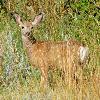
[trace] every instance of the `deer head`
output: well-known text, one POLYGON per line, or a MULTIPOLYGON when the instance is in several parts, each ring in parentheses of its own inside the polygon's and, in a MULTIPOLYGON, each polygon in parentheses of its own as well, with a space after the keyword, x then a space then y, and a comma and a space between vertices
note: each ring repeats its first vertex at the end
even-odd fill
POLYGON ((22 35, 27 35, 25 36, 30 35, 31 30, 40 23, 43 17, 44 13, 43 12, 41 13, 33 19, 35 20, 33 21, 25 21, 23 22, 20 16, 16 13, 13 14, 14 17, 19 26, 20 26, 22 35))

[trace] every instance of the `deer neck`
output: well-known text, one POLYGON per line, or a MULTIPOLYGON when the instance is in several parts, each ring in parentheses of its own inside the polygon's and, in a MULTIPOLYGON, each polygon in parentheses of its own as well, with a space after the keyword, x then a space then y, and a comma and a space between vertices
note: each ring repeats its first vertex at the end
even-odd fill
POLYGON ((30 38, 24 35, 22 35, 23 46, 25 50, 28 55, 28 58, 31 59, 32 51, 33 46, 34 47, 36 43, 36 39, 35 38, 32 40, 30 40, 30 38))
POLYGON ((32 45, 36 43, 36 40, 31 33, 29 34, 30 33, 23 35, 22 34, 22 39, 24 47, 28 48, 32 47, 32 45))

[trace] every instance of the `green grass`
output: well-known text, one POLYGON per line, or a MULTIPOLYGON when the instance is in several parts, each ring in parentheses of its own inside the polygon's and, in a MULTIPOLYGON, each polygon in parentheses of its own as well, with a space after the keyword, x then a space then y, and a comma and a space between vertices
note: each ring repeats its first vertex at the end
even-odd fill
MULTIPOLYGON (((9 2, 5 0, 6 2, 1 4, 0 7, 0 41, 3 45, 4 55, 3 66, 0 66, 0 100, 12 100, 16 99, 17 100, 50 100, 99 100, 100 96, 100 9, 100 1, 96 0, 96 2, 93 0, 87 1, 89 0, 74 0, 76 1, 71 0, 68 2, 64 2, 64 0, 56 0, 52 1, 42 0, 29 0, 22 0, 22 2, 19 0, 9 0, 9 2), (90 52, 90 60, 89 64, 85 66, 81 73, 80 71, 77 72, 78 76, 82 75, 79 82, 77 86, 74 84, 70 87, 69 85, 65 85, 60 76, 59 77, 59 72, 54 72, 53 76, 52 78, 49 74, 49 85, 51 85, 47 87, 46 91, 40 89, 39 85, 40 79, 40 71, 37 69, 33 69, 29 63, 28 62, 27 57, 22 47, 22 43, 20 30, 18 26, 10 15, 10 12, 16 11, 21 15, 24 20, 29 19, 27 20, 34 19, 34 16, 38 14, 38 13, 41 9, 42 6, 42 9, 45 13, 45 17, 41 24, 36 28, 33 30, 33 34, 36 39, 39 40, 46 40, 57 41, 62 40, 64 41, 70 38, 73 38, 85 43, 89 48, 90 52), (12 73, 7 73, 10 71, 12 73)), ((0 3, 3 2, 3 0, 1 0, 0 3)))

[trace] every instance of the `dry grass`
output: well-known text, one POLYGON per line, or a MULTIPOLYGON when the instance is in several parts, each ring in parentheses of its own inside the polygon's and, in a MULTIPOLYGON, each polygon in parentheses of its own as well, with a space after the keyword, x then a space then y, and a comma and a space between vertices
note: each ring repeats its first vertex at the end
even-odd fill
POLYGON ((62 81, 61 83, 60 81, 55 88, 54 89, 54 90, 49 87, 48 86, 45 92, 42 91, 42 93, 37 85, 34 85, 34 81, 33 80, 29 80, 29 84, 22 86, 18 83, 17 84, 14 88, 13 86, 14 89, 9 89, 12 87, 8 87, 3 90, 0 96, 0 99, 3 100, 15 100, 13 99, 20 100, 24 100, 22 99, 31 100, 63 100, 61 99, 68 100, 99 100, 100 96, 100 92, 99 89, 100 85, 99 83, 99 79, 95 79, 92 77, 93 78, 89 81, 85 80, 78 84, 78 86, 74 86, 68 87, 67 85, 63 85, 62 81))
POLYGON ((77 0, 73 3, 72 0, 70 0, 70 3, 66 2, 63 1, 65 0, 54 0, 56 1, 50 0, 33 0, 22 0, 22 2, 19 1, 21 0, 10 0, 4 4, 5 9, 0 9, 0 41, 1 39, 3 44, 4 50, 4 59, 2 68, 0 65, 0 100, 24 100, 22 99, 29 100, 99 100, 100 98, 100 27, 99 29, 100 21, 100 17, 99 13, 100 13, 98 6, 100 4, 99 0, 94 4, 93 4, 92 0, 91 1, 91 3, 86 0, 85 4, 83 0, 80 2, 77 0), (39 40, 50 40, 55 41, 62 40, 66 40, 69 38, 74 38, 78 40, 83 42, 89 46, 90 52, 90 59, 91 57, 89 64, 86 65, 82 71, 77 71, 77 75, 80 80, 79 81, 77 85, 73 83, 71 86, 71 84, 67 84, 65 85, 61 78, 59 74, 59 71, 54 73, 53 75, 49 76, 49 85, 51 85, 47 87, 46 91, 42 90, 39 86, 40 78, 40 71, 36 69, 32 69, 27 60, 23 49, 22 46, 21 36, 19 28, 11 17, 9 17, 9 12, 16 11, 21 15, 23 16, 23 19, 30 19, 34 17, 39 11, 40 8, 42 8, 46 14, 45 19, 42 23, 40 27, 34 29, 33 34, 34 32, 34 37, 39 40))

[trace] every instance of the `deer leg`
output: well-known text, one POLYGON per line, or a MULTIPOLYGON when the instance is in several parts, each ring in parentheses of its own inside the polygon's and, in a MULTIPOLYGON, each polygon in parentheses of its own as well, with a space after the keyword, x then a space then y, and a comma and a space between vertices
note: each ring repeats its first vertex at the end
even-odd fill
POLYGON ((41 87, 46 88, 47 86, 48 74, 47 68, 46 67, 42 67, 41 70, 41 78, 40 87, 43 88, 41 87))
POLYGON ((67 66, 64 66, 65 79, 65 83, 70 87, 72 85, 73 77, 74 79, 74 74, 75 70, 74 72, 73 60, 71 56, 66 60, 66 64, 65 65, 67 66))

